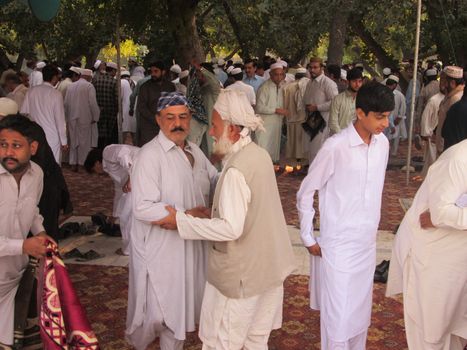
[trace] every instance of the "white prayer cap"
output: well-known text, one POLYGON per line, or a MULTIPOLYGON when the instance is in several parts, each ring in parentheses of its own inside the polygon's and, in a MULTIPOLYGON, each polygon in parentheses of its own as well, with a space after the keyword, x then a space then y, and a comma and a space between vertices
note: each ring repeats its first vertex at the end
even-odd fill
POLYGON ((217 63, 219 66, 223 66, 225 64, 225 60, 221 58, 219 58, 217 62, 217 63))
POLYGON ((37 63, 36 66, 37 69, 41 69, 45 67, 46 65, 46 63, 42 61, 41 61, 37 63))
POLYGON ((12 114, 17 114, 19 110, 18 105, 15 101, 9 98, 4 97, 0 97, 0 116, 6 116, 12 114))
POLYGON ((79 75, 83 73, 80 71, 82 71, 79 67, 73 66, 69 68, 69 70, 79 75))
POLYGON ((272 71, 276 69, 284 69, 284 67, 282 63, 278 62, 275 63, 270 66, 270 71, 272 71))
POLYGON ((433 76, 437 76, 438 75, 438 71, 436 69, 432 68, 433 69, 427 69, 425 74, 426 74, 427 77, 433 76))
POLYGON ((95 65, 94 63, 94 68, 97 70, 101 64, 103 62, 100 60, 96 60, 95 65))
POLYGON ((385 67, 383 70, 383 75, 386 75, 387 76, 391 74, 392 72, 390 68, 389 67, 385 67))
POLYGON ((297 68, 295 72, 297 74, 306 74, 307 72, 306 68, 300 67, 301 68, 297 68))
POLYGON ((189 71, 187 70, 183 70, 179 75, 179 79, 184 79, 182 78, 188 77, 189 73, 189 71))
POLYGON ((242 73, 242 69, 238 67, 237 68, 233 68, 230 73, 232 75, 236 75, 242 73))
POLYGON ((228 75, 229 74, 230 74, 235 67, 232 65, 233 66, 229 66, 226 71, 228 75))
POLYGON ((463 78, 463 70, 461 67, 455 66, 446 66, 444 69, 444 73, 449 77, 453 78, 454 79, 459 79, 463 78))
POLYGON ((170 71, 176 74, 180 74, 182 70, 180 66, 177 64, 175 64, 171 66, 170 71))
POLYGON ((118 68, 117 64, 113 62, 108 62, 106 65, 106 66, 111 68, 117 70, 118 68))
POLYGON ((347 71, 343 69, 341 69, 341 79, 346 80, 347 78, 347 71))
POLYGON ((279 60, 275 63, 279 63, 285 68, 289 67, 288 66, 288 63, 286 61, 282 60, 279 60))
POLYGON ((397 76, 393 75, 389 75, 388 80, 391 80, 397 83, 399 83, 399 78, 397 76))
POLYGON ((219 113, 222 119, 231 123, 231 124, 243 126, 244 128, 241 133, 242 137, 248 135, 249 131, 254 131, 258 129, 264 131, 263 123, 263 119, 256 115, 246 95, 243 91, 221 89, 220 93, 213 108, 219 113))
POLYGON ((130 76, 130 72, 127 70, 122 70, 120 74, 120 76, 130 76))
POLYGON ((81 73, 81 76, 87 76, 91 77, 93 72, 92 71, 91 69, 80 69, 81 73))

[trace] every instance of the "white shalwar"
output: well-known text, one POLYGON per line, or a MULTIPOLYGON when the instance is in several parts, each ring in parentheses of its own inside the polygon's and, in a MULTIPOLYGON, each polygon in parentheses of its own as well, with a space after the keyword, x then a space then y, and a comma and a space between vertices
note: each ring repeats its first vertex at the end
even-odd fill
POLYGON ((169 205, 181 210, 187 210, 201 205, 209 207, 209 196, 217 180, 218 172, 195 144, 189 142, 184 151, 192 153, 194 160, 193 168, 182 149, 169 140, 162 131, 156 137, 141 148, 136 161, 133 165, 131 175, 133 206, 132 232, 130 238, 130 261, 129 294, 126 337, 138 349, 145 349, 159 334, 163 339, 170 338, 175 342, 183 342, 186 332, 194 331, 199 320, 202 299, 206 278, 206 264, 207 254, 205 241, 184 241, 175 231, 163 229, 150 223, 164 218, 168 213, 165 207, 169 205))
POLYGON ((67 145, 66 125, 65 120, 64 106, 62 94, 58 91, 48 82, 44 82, 43 84, 30 88, 25 97, 20 112, 23 114, 28 114, 32 120, 39 124, 43 128, 48 143, 53 152, 56 161, 60 166, 61 162, 61 146, 67 145))
POLYGON ((388 296, 403 292, 406 333, 409 349, 422 350, 463 350, 467 342, 467 200, 467 139, 445 150, 428 171, 427 177, 416 194, 412 205, 406 214, 395 237, 391 260, 386 295, 388 296), (429 210, 434 228, 422 229, 420 223, 420 215, 429 210))
POLYGON ((256 95, 253 87, 252 86, 247 84, 240 80, 232 84, 227 87, 226 90, 230 90, 243 91, 247 97, 250 104, 254 107, 256 104, 256 95))
POLYGON ((122 188, 128 180, 132 165, 135 161, 140 148, 135 146, 119 144, 115 144, 104 147, 103 154, 103 170, 110 175, 114 183, 113 218, 118 216, 122 235, 122 251, 124 255, 129 255, 129 251, 130 237, 132 225, 132 192, 123 193, 122 188))
POLYGON ((0 344, 13 345, 14 329, 14 304, 16 292, 23 273, 28 264, 28 256, 23 254, 22 248, 23 243, 30 231, 35 235, 43 231, 43 218, 39 213, 38 204, 43 190, 43 172, 37 164, 30 162, 30 167, 22 177, 19 188, 13 175, 0 165, 0 190, 1 194, 0 207, 1 214, 0 219, 0 284, 0 344))
POLYGON ((134 115, 130 116, 129 112, 130 108, 130 98, 132 91, 130 84, 127 79, 121 79, 121 87, 122 109, 123 113, 122 132, 127 132, 136 133, 136 119, 134 115))
MULTIPOLYGON (((206 287, 203 299, 199 336, 203 343, 203 350, 266 350, 269 336, 271 330, 280 328, 282 323, 283 286, 282 285, 258 296, 236 299, 226 297, 214 286, 206 282, 206 287)), ((241 238, 249 204, 251 200, 251 192, 242 173, 234 167, 228 169, 225 175, 219 199, 219 210, 220 218, 207 220, 193 218, 180 211, 177 212, 177 224, 180 236, 186 240, 232 241, 241 238)), ((236 142, 231 151, 222 162, 227 163, 228 158, 251 142, 251 138, 248 136, 236 142)))
POLYGON ((321 310, 321 337, 322 349, 351 349, 360 350, 365 348, 366 334, 371 318, 373 284, 376 256, 376 237, 380 216, 381 200, 389 149, 388 139, 382 134, 373 135, 369 145, 364 143, 352 124, 340 133, 334 135, 325 142, 310 167, 297 195, 297 204, 300 220, 301 239, 306 247, 319 243, 323 257, 311 256, 310 283, 310 304, 313 309, 321 310), (320 236, 313 236, 313 219, 315 212, 313 208, 313 195, 319 190, 320 236))
POLYGON ((91 148, 97 146, 97 124, 100 114, 100 110, 97 101, 95 88, 91 83, 82 78, 72 83, 67 87, 64 103, 66 117, 69 137, 69 164, 74 165, 78 164, 83 165, 91 148))
POLYGON ((323 131, 318 133, 311 142, 307 141, 308 145, 307 146, 309 154, 308 157, 310 165, 313 160, 322 146, 322 145, 329 135, 329 118, 331 102, 334 97, 338 95, 338 91, 337 84, 323 73, 317 77, 309 81, 306 88, 303 99, 303 103, 306 105, 317 105, 317 109, 321 114, 323 118, 326 122, 326 126, 323 131))

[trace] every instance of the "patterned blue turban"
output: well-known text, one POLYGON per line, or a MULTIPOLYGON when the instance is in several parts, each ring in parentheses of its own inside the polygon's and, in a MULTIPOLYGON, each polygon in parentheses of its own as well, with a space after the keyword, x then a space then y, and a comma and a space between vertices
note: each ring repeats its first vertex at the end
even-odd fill
POLYGON ((186 98, 182 93, 178 92, 162 92, 157 105, 157 113, 168 107, 181 105, 188 106, 188 102, 186 98))

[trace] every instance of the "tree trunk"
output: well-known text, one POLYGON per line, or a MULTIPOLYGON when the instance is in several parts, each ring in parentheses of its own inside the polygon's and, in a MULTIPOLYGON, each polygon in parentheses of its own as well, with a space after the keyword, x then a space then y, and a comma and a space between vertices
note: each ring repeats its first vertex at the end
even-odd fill
POLYGON ((200 41, 196 25, 196 16, 195 16, 198 0, 167 0, 168 10, 168 22, 169 32, 171 33, 176 46, 176 61, 179 62, 182 67, 187 67, 193 58, 199 62, 203 62, 205 58, 205 54, 200 41))
POLYGON ((99 50, 94 50, 90 52, 86 52, 84 55, 86 59, 86 63, 85 67, 89 69, 91 69, 97 59, 98 53, 99 55, 99 50))
POLYGON ((222 4, 223 6, 230 23, 235 36, 236 37, 240 47, 240 56, 244 59, 249 58, 250 54, 248 46, 246 40, 244 40, 242 33, 241 27, 235 17, 235 15, 230 6, 230 5, 227 0, 222 0, 222 4))
POLYGON ((342 65, 342 63, 344 52, 345 42, 347 38, 347 27, 349 14, 349 10, 352 5, 352 0, 343 0, 338 2, 333 12, 333 16, 331 21, 330 28, 329 43, 327 55, 327 60, 328 64, 336 64, 340 66, 342 65))
POLYGON ((21 70, 23 61, 25 57, 26 56, 22 53, 19 53, 18 56, 15 66, 15 70, 19 72, 21 70))
POLYGON ((354 33, 362 40, 371 52, 375 55, 381 66, 386 67, 395 68, 399 67, 397 61, 387 53, 381 45, 373 38, 371 34, 364 26, 361 20, 357 19, 351 23, 351 28, 354 33))

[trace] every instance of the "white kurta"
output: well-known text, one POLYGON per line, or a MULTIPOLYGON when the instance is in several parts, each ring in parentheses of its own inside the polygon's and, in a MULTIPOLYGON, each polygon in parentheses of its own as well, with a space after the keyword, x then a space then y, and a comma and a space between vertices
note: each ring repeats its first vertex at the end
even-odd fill
POLYGON ((425 177, 427 173, 429 168, 435 161, 437 157, 436 143, 431 139, 438 124, 438 116, 439 106, 441 102, 444 98, 444 94, 440 93, 437 93, 429 99, 426 105, 421 116, 421 131, 420 129, 421 136, 428 138, 425 143, 424 165, 420 176, 425 177))
POLYGON ((132 221, 132 192, 124 193, 122 189, 129 177, 132 165, 135 161, 140 148, 136 146, 115 144, 106 147, 103 151, 103 170, 110 175, 114 183, 114 191, 113 216, 119 218, 119 220, 122 236, 122 250, 125 255, 129 255, 129 246, 132 221))
POLYGON ((40 85, 43 83, 43 76, 41 71, 33 70, 29 76, 29 86, 32 87, 40 85))
MULTIPOLYGON (((248 334, 255 334, 254 330, 256 325, 256 335, 268 335, 272 329, 280 328, 282 321, 282 311, 283 289, 282 285, 262 295, 241 299, 232 299, 225 296, 211 284, 207 283, 203 304, 199 335, 204 344, 214 349, 220 349, 219 344, 217 344, 220 333, 225 332, 224 336, 240 348, 246 347, 245 338, 248 334), (222 330, 223 317, 229 318, 227 324, 240 323, 245 327, 234 330, 222 330), (249 324, 254 318, 257 324, 249 324)), ((239 239, 242 234, 249 204, 251 200, 251 191, 247 184, 244 175, 237 169, 232 167, 227 170, 225 175, 219 198, 219 218, 213 218, 209 220, 195 218, 179 211, 177 213, 177 224, 180 236, 187 240, 232 241, 239 239)), ((231 156, 251 142, 251 138, 248 136, 236 142, 231 151, 223 161, 224 165, 231 156)), ((222 349, 229 349, 228 345, 222 349)), ((261 340, 267 341, 267 337, 261 340)))
POLYGON ((264 121, 264 125, 265 131, 257 131, 256 134, 257 142, 259 146, 267 150, 271 157, 272 161, 276 163, 279 162, 280 156, 281 135, 281 131, 283 120, 283 116, 275 113, 276 109, 283 108, 283 91, 282 86, 277 86, 273 81, 269 79, 262 84, 258 90, 257 95, 257 102, 255 109, 264 121))
POLYGON ((25 85, 21 84, 19 84, 13 91, 8 94, 7 95, 6 97, 13 99, 17 104, 19 109, 21 109, 23 102, 25 98, 26 92, 27 94, 28 89, 25 85))
POLYGON ((129 296, 126 334, 131 343, 148 344, 154 339, 155 334, 146 333, 141 337, 135 338, 134 334, 139 334, 146 327, 145 322, 156 317, 173 331, 176 339, 185 340, 185 332, 195 330, 199 317, 205 282, 206 254, 204 241, 184 241, 176 232, 163 229, 150 223, 168 216, 165 206, 170 205, 181 210, 189 209, 200 205, 209 206, 209 197, 218 175, 216 170, 197 146, 190 142, 185 149, 193 155, 195 164, 192 168, 183 150, 167 138, 162 131, 154 139, 142 147, 131 172, 133 204, 133 226, 131 235, 129 296), (162 314, 154 315, 155 310, 147 310, 148 290, 159 303, 162 314))
POLYGON ((80 79, 68 86, 64 104, 70 141, 69 144, 70 148, 69 152, 69 163, 73 165, 76 164, 83 165, 86 158, 91 148, 97 146, 97 124, 100 114, 100 110, 96 98, 96 92, 94 86, 89 82, 84 79, 80 79))
POLYGON ((28 263, 28 255, 23 255, 22 248, 23 242, 30 230, 34 235, 44 230, 42 223, 43 219, 37 206, 41 197, 43 185, 43 172, 37 164, 30 162, 31 166, 21 178, 19 190, 15 178, 0 165, 0 191, 1 195, 0 206, 1 213, 0 218, 0 321, 0 343, 13 345, 14 300, 21 277, 28 263))
POLYGON ((68 88, 73 82, 70 78, 65 78, 65 79, 59 82, 56 88, 57 88, 57 90, 61 92, 63 97, 63 99, 65 99, 67 90, 68 88))
POLYGON ((46 139, 54 154, 55 160, 59 165, 61 162, 61 146, 67 145, 66 125, 65 120, 64 105, 63 98, 60 92, 55 89, 49 82, 44 83, 30 89, 26 95, 22 106, 20 112, 25 114, 29 114, 32 120, 38 123, 43 129, 46 135, 46 139))
MULTIPOLYGON (((420 337, 428 344, 440 343, 435 347, 427 347, 423 349, 444 349, 442 345, 452 334, 467 340, 467 270, 467 208, 455 204, 461 196, 467 194, 467 139, 447 149, 430 168, 427 176, 417 193, 412 205, 406 214, 400 226, 394 242, 387 288, 387 295, 404 292, 404 312, 415 324, 420 337), (420 227, 419 216, 428 209, 435 228, 425 230, 420 227)), ((412 334, 407 334, 410 348, 412 334)))
POLYGON ((387 139, 383 134, 373 135, 369 145, 365 144, 352 125, 327 140, 311 165, 297 195, 297 207, 299 212, 301 239, 307 248, 319 242, 322 252, 322 257, 311 257, 310 302, 312 308, 321 310, 322 337, 337 342, 344 342, 366 331, 370 324, 372 303, 373 279, 376 257, 376 237, 380 216, 381 200, 389 148, 387 139), (320 236, 313 236, 313 219, 315 212, 313 208, 313 195, 319 190, 320 236))
POLYGON ((338 89, 336 83, 325 75, 324 73, 309 82, 306 88, 303 100, 305 105, 317 105, 317 108, 326 122, 326 126, 324 130, 316 135, 311 142, 308 142, 309 159, 310 165, 317 154, 329 134, 329 117, 331 102, 334 97, 338 95, 338 89))
POLYGON ((248 100, 253 107, 256 105, 256 97, 255 92, 253 87, 247 84, 240 80, 241 81, 236 81, 232 84, 227 87, 226 90, 233 90, 240 91, 244 92, 248 99, 248 100))
POLYGON ((134 115, 132 117, 129 113, 130 109, 130 97, 132 93, 131 87, 127 79, 121 79, 121 90, 122 106, 123 116, 122 131, 127 132, 136 133, 136 119, 134 115))

